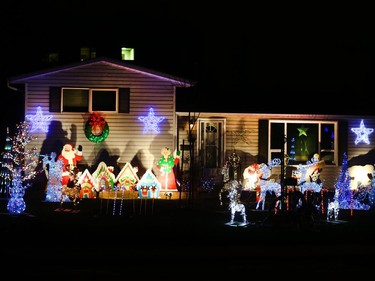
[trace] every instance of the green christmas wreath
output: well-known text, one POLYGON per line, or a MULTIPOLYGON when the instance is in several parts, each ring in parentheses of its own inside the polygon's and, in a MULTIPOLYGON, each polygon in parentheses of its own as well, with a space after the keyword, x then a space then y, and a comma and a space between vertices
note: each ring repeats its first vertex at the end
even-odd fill
POLYGON ((109 128, 108 124, 105 120, 99 113, 95 112, 93 112, 90 116, 85 125, 85 135, 89 141, 96 143, 100 143, 104 141, 108 136, 109 132, 109 128))

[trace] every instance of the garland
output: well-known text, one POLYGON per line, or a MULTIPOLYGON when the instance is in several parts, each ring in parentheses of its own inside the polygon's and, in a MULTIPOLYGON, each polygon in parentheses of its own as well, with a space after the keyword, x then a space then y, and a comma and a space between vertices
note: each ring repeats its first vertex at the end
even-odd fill
POLYGON ((95 112, 92 112, 90 116, 85 125, 85 134, 87 138, 88 139, 92 142, 99 143, 104 141, 108 136, 109 132, 109 128, 108 124, 105 120, 99 113, 95 112), (100 133, 98 133, 98 128, 99 130, 100 133))

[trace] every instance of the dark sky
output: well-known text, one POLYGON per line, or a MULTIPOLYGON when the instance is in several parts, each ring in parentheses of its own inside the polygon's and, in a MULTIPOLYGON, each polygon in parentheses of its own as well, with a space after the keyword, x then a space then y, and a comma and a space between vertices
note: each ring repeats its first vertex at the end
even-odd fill
MULTIPOLYGON (((323 3, 307 3, 303 5, 276 5, 272 3, 255 4, 244 1, 232 1, 221 4, 217 1, 180 1, 164 0, 142 1, 115 1, 96 2, 90 1, 51 1, 41 5, 35 1, 6 1, 0 10, 0 27, 2 32, 0 44, 1 58, 0 70, 2 95, 10 98, 11 104, 5 112, 1 129, 12 125, 18 117, 17 97, 6 89, 6 77, 22 74, 39 69, 41 58, 48 51, 59 49, 67 53, 71 49, 77 50, 84 45, 96 46, 99 56, 111 54, 125 44, 136 46, 136 63, 175 75, 193 79, 197 81, 194 93, 182 93, 176 98, 181 110, 192 111, 205 110, 214 104, 214 111, 316 113, 331 113, 368 115, 373 113, 371 100, 374 92, 375 57, 374 20, 369 7, 348 6, 323 3)), ((61 58, 67 60, 78 61, 74 58, 61 58)))

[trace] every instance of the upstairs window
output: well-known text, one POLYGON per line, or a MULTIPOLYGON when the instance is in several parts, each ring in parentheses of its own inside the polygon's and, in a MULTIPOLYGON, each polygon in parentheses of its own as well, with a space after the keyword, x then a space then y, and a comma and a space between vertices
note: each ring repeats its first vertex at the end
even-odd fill
POLYGON ((95 111, 121 113, 129 113, 130 97, 130 89, 128 88, 113 89, 83 88, 68 88, 50 87, 50 112, 91 112, 95 111))

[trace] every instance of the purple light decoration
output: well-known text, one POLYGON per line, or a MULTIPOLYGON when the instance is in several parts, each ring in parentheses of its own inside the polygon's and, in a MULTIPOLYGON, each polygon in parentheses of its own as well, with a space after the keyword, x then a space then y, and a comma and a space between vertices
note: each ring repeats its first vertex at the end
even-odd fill
POLYGON ((39 129, 43 131, 44 132, 48 132, 48 126, 50 122, 53 117, 53 115, 44 115, 40 106, 38 106, 37 109, 37 111, 35 115, 28 115, 24 116, 31 122, 31 125, 30 132, 33 132, 39 129))
POLYGON ((158 124, 164 120, 166 118, 164 117, 157 117, 155 116, 153 108, 150 108, 147 116, 142 116, 138 117, 139 120, 144 123, 144 128, 143 133, 146 133, 152 131, 158 133, 160 133, 160 128, 159 130, 158 124))

